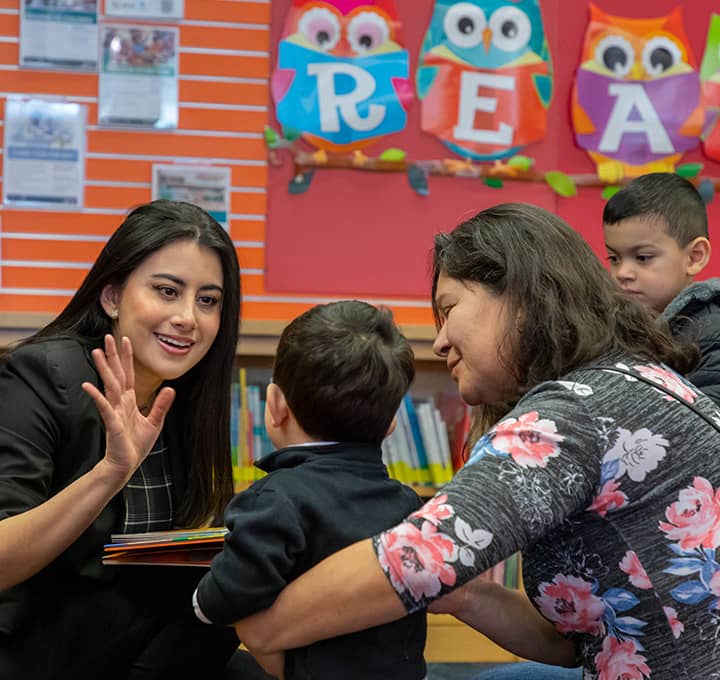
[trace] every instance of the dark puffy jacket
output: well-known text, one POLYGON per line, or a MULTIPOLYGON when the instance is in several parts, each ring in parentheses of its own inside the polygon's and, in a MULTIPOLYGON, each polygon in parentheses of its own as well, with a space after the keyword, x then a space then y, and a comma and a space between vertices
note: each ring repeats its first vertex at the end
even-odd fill
POLYGON ((661 316, 668 321, 674 334, 696 342, 699 346, 702 355, 701 364, 687 377, 720 407, 720 278, 714 278, 692 284, 683 290, 666 308, 661 316))

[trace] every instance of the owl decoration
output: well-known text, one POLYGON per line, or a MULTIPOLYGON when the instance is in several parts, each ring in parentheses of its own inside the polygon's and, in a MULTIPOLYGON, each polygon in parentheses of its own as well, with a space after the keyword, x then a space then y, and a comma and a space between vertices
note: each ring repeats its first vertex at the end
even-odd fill
POLYGON ((321 149, 334 152, 346 152, 362 148, 384 136, 403 130, 407 122, 407 109, 413 96, 409 78, 409 54, 402 46, 401 28, 394 0, 294 0, 287 13, 278 49, 277 68, 271 76, 271 91, 278 121, 285 127, 300 131, 306 141, 321 149))
POLYGON ((572 122, 578 146, 586 150, 596 165, 598 177, 610 183, 654 171, 672 172, 683 153, 698 146, 705 116, 700 94, 700 79, 683 25, 681 7, 666 16, 647 19, 632 19, 608 15, 591 3, 591 19, 585 34, 582 61, 577 73, 572 96, 572 122))
POLYGON ((704 57, 701 65, 700 74, 702 94, 702 101, 706 111, 706 125, 703 135, 703 142, 705 154, 711 159, 720 161, 720 15, 711 15, 704 57))
POLYGON ((416 78, 416 88, 421 102, 421 126, 424 131, 436 136, 453 152, 465 158, 493 160, 513 155, 526 145, 541 140, 546 132, 548 109, 552 94, 551 64, 538 0, 475 0, 462 2, 437 0, 422 46, 416 78))

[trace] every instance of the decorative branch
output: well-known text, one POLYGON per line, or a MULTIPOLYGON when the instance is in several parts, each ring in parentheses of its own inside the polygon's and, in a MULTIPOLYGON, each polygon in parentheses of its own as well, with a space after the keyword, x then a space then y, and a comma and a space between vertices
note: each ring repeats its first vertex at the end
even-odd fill
MULTIPOLYGON (((520 155, 513 156, 506 161, 497 160, 492 163, 482 163, 452 158, 410 161, 403 150, 391 148, 376 157, 369 157, 357 150, 349 154, 329 154, 322 150, 310 152, 297 149, 295 143, 301 135, 292 130, 289 137, 285 129, 283 137, 268 127, 265 136, 270 152, 270 162, 275 165, 282 164, 276 153, 282 148, 291 154, 294 165, 294 175, 289 184, 290 193, 298 194, 307 191, 315 171, 319 169, 343 169, 406 174, 410 185, 418 194, 425 196, 429 195, 428 177, 433 176, 456 177, 479 179, 491 188, 503 188, 505 181, 542 183, 546 184, 560 196, 569 197, 576 195, 578 187, 592 187, 601 188, 603 198, 608 199, 633 178, 626 178, 610 184, 594 174, 567 174, 560 171, 542 172, 534 168, 534 159, 520 155)), ((700 177, 704 165, 700 163, 687 163, 677 167, 676 172, 693 183, 706 203, 711 202, 716 189, 720 189, 720 178, 700 177)))

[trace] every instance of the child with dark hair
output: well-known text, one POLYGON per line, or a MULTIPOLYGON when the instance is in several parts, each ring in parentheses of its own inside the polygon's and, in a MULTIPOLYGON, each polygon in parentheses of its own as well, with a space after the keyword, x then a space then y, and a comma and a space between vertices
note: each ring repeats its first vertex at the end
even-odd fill
POLYGON ((720 278, 694 282, 694 278, 708 265, 711 249, 708 237, 708 221, 704 203, 693 184, 674 173, 651 173, 634 179, 607 202, 603 215, 603 226, 611 273, 628 294, 670 324, 673 333, 698 344, 702 354, 701 364, 687 378, 720 405, 720 278))
MULTIPOLYGON (((273 370, 273 382, 268 386, 265 419, 268 433, 277 450, 257 464, 269 474, 235 497, 226 510, 227 535, 222 553, 214 559, 210 571, 200 582, 194 597, 197 616, 208 623, 228 624, 270 606, 286 584, 336 550, 389 527, 422 505, 414 491, 389 477, 381 458, 380 444, 392 427, 395 413, 414 376, 414 359, 411 347, 395 325, 390 312, 359 301, 342 301, 313 307, 288 325, 280 338, 273 370)), ((420 611, 406 619, 288 651, 284 663, 285 678, 317 678, 421 680, 425 675, 424 650, 426 631, 425 611, 420 611)))

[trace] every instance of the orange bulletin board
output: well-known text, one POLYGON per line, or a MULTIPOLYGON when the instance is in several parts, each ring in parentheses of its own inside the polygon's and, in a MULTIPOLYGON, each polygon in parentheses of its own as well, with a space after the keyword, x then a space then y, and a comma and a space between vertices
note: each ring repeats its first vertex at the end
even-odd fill
MULTIPOLYGON (((88 113, 85 195, 83 209, 58 211, 0 208, 0 312, 59 312, 79 284, 110 234, 120 224, 129 208, 151 199, 151 172, 153 163, 189 163, 231 167, 230 233, 236 245, 243 272, 243 317, 256 319, 291 318, 285 303, 266 295, 263 288, 267 167, 262 131, 267 119, 268 96, 270 3, 266 1, 186 0, 183 20, 157 20, 158 24, 179 26, 179 126, 173 131, 103 129, 97 124, 98 74, 22 68, 18 66, 20 17, 19 0, 0 0, 0 120, 4 119, 5 100, 10 95, 64 96, 66 100, 86 104, 88 113)), ((103 21, 104 2, 99 2, 99 20, 103 21)), ((107 18, 127 25, 132 20, 107 18)))

